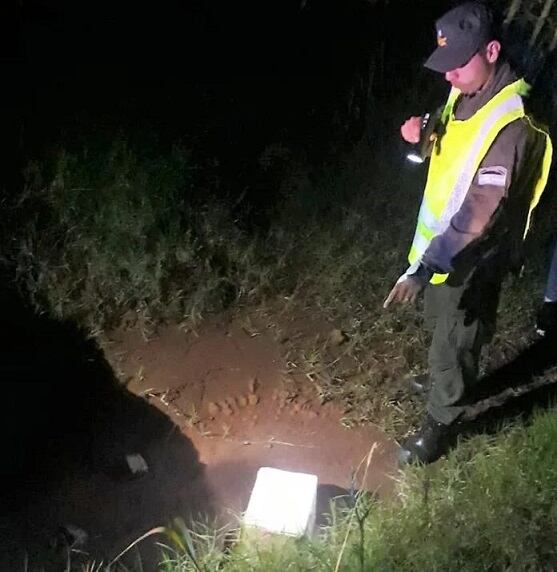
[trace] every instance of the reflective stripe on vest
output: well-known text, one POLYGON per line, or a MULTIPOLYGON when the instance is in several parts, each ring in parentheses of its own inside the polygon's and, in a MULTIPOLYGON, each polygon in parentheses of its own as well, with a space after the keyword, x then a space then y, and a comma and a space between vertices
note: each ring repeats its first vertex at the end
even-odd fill
MULTIPOLYGON (((445 132, 437 144, 430 160, 427 183, 419 213, 415 236, 408 256, 410 267, 405 274, 412 274, 420 264, 420 260, 434 237, 444 232, 448 227, 452 218, 459 210, 474 179, 481 162, 501 130, 510 123, 525 116, 521 95, 527 93, 529 86, 521 79, 505 87, 471 117, 466 120, 456 120, 453 115, 453 106, 459 94, 458 90, 452 89, 442 115, 442 119, 445 125, 445 132)), ((546 183, 551 161, 551 143, 546 133, 547 142, 542 171, 534 189, 530 211, 535 207, 546 183)), ((435 284, 444 282, 448 275, 444 274, 435 274, 430 281, 435 284)), ((529 214, 526 229, 529 223, 529 214)))

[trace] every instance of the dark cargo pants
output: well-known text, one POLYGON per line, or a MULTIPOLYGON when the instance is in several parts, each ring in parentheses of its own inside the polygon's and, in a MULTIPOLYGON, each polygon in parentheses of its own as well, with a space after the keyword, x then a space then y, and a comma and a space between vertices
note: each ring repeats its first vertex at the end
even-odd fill
POLYGON ((495 323, 500 287, 500 280, 487 280, 481 279, 470 279, 459 285, 452 285, 448 282, 438 285, 429 284, 425 291, 424 322, 432 337, 428 358, 429 372, 432 384, 428 397, 427 410, 434 419, 445 424, 450 424, 460 416, 464 410, 463 399, 468 398, 478 380, 479 362, 482 346, 491 339, 495 329, 495 323))

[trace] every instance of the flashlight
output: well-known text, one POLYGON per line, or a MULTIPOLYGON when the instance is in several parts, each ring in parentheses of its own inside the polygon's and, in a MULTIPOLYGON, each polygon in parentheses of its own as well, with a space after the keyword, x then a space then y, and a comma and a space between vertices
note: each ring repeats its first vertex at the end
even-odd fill
POLYGON ((411 163, 422 164, 430 154, 433 143, 436 137, 434 131, 437 121, 437 117, 432 117, 431 113, 427 113, 423 115, 420 131, 420 138, 418 142, 413 144, 409 144, 409 148, 406 157, 411 163))

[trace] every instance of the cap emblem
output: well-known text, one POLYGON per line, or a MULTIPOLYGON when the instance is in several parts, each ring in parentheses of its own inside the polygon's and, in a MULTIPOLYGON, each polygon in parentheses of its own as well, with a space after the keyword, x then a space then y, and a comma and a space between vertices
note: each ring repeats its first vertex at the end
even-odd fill
POLYGON ((437 38, 437 42, 439 47, 445 47, 447 44, 447 40, 446 36, 444 36, 442 31, 440 28, 438 31, 437 38))

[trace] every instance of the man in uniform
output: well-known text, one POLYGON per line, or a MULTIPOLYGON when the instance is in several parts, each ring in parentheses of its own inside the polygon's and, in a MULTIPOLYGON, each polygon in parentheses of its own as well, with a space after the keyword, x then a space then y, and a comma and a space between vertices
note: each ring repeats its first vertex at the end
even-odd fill
MULTIPOLYGON (((506 272, 521 264, 522 243, 530 223, 530 216, 546 184, 551 161, 552 145, 547 133, 535 125, 523 108, 529 85, 517 76, 503 55, 490 9, 481 2, 466 2, 449 11, 436 22, 438 46, 425 63, 426 68, 443 74, 451 89, 437 128, 430 159, 426 186, 409 255, 410 268, 399 278, 384 302, 385 309, 394 303, 411 302, 424 290, 425 325, 433 332, 428 361, 429 371, 427 379, 415 380, 414 388, 427 394, 427 416, 420 430, 403 443, 400 452, 401 463, 432 462, 444 453, 447 437, 453 433, 457 421, 463 412, 463 400, 477 382, 481 347, 493 334, 500 287, 506 272)), ((401 135, 406 142, 415 143, 420 139, 422 117, 412 117, 401 126, 401 135)))

